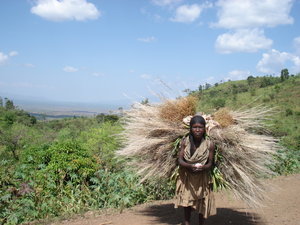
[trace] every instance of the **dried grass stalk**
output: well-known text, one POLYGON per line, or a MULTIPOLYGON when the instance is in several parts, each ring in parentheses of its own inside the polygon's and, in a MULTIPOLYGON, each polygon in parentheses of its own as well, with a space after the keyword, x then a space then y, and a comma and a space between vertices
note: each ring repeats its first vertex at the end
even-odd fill
POLYGON ((216 121, 220 124, 220 126, 224 128, 229 126, 233 124, 234 124, 234 120, 229 110, 225 108, 222 108, 220 109, 216 112, 214 113, 213 118, 216 121))
MULTIPOLYGON (((138 103, 132 107, 132 109, 126 112, 123 136, 125 139, 125 147, 118 152, 119 155, 130 157, 134 156, 136 160, 132 161, 132 165, 136 168, 138 173, 143 175, 142 181, 152 177, 170 177, 177 166, 176 161, 177 160, 176 149, 173 143, 180 137, 182 137, 187 131, 182 122, 170 121, 161 117, 162 113, 166 108, 162 107, 162 105, 145 105, 138 103)), ((183 101, 179 100, 180 104, 174 104, 169 101, 167 102, 165 107, 169 107, 174 105, 186 107, 186 104, 181 104, 183 101)), ((184 112, 183 108, 181 112, 184 112)))
POLYGON ((189 96, 184 98, 180 98, 176 100, 168 100, 163 103, 165 104, 161 104, 159 108, 160 108, 159 113, 160 118, 164 119, 168 121, 177 122, 181 123, 183 119, 184 118, 190 115, 194 115, 196 112, 196 110, 197 98, 193 96, 189 96))
POLYGON ((226 182, 227 186, 232 192, 236 198, 241 199, 251 207, 259 207, 265 196, 266 186, 262 183, 261 178, 273 174, 267 165, 272 163, 274 159, 273 156, 276 152, 278 148, 278 140, 272 136, 264 135, 268 133, 264 122, 274 113, 274 109, 266 108, 261 106, 241 111, 231 111, 227 109, 221 109, 214 114, 212 117, 224 126, 215 126, 209 130, 209 136, 214 142, 218 149, 217 150, 221 157, 216 163, 216 166, 221 173, 223 178, 226 182), (253 133, 258 131, 262 134, 253 133))
MULTIPOLYGON (((262 107, 258 107, 242 111, 231 111, 223 109, 212 116, 207 116, 203 115, 207 121, 207 129, 209 137, 215 142, 219 156, 216 165, 228 188, 233 192, 234 196, 245 201, 250 207, 258 207, 265 195, 265 187, 258 177, 271 174, 270 170, 265 165, 272 162, 272 155, 276 150, 276 144, 277 140, 272 137, 265 135, 259 135, 252 132, 253 128, 263 129, 263 122, 266 116, 270 114, 271 110, 262 107), (219 121, 221 125, 217 122, 215 120, 219 121)), ((121 155, 135 158, 131 162, 138 173, 142 175, 142 181, 154 177, 171 177, 176 169, 177 165, 177 150, 178 140, 188 133, 188 131, 181 121, 186 116, 195 113, 196 101, 186 98, 155 105, 151 105, 135 104, 132 109, 126 112, 123 136, 125 137, 125 147, 117 153, 121 155)))

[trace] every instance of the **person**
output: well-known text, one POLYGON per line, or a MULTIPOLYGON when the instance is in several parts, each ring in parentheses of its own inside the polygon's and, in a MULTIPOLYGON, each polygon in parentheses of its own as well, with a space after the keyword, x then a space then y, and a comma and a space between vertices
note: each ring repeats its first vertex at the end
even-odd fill
POLYGON ((206 124, 205 120, 202 116, 196 115, 190 119, 190 130, 189 135, 182 140, 178 157, 179 169, 179 175, 176 183, 175 206, 176 209, 180 206, 184 207, 184 225, 190 225, 190 221, 192 209, 199 213, 199 225, 204 224, 204 220, 209 216, 215 214, 214 197, 212 191, 212 183, 210 177, 210 170, 213 166, 214 152, 215 147, 213 143, 206 134, 205 126, 206 124))

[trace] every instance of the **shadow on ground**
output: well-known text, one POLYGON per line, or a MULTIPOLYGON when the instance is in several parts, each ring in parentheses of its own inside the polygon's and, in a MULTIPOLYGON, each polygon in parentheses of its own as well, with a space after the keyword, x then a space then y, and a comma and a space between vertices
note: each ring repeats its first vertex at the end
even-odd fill
MULTIPOLYGON (((261 219, 257 214, 241 212, 237 209, 221 208, 217 208, 217 212, 216 215, 210 217, 206 220, 205 225, 262 225, 264 224, 261 219)), ((138 213, 149 216, 154 218, 152 222, 155 223, 163 223, 167 224, 174 225, 182 224, 183 212, 183 208, 175 209, 173 204, 165 204, 161 205, 156 205, 150 206, 143 210, 138 213)), ((198 217, 197 213, 193 212, 191 220, 191 224, 198 224, 198 217)))

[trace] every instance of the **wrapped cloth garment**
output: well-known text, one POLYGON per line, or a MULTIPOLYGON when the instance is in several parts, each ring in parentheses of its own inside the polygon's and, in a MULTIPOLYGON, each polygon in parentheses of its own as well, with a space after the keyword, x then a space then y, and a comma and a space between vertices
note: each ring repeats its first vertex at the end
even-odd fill
MULTIPOLYGON (((214 198, 212 190, 212 183, 210 177, 209 171, 203 171, 194 173, 184 167, 180 167, 179 174, 176 185, 175 202, 175 209, 179 206, 187 207, 191 207, 206 218, 211 215, 214 215, 216 211, 214 202, 214 198)), ((190 142, 188 137, 183 140, 185 145, 184 154, 184 160, 188 163, 200 163, 203 165, 207 162, 209 153, 210 140, 207 138, 202 140, 200 145, 195 151, 193 155, 190 155, 190 142)))

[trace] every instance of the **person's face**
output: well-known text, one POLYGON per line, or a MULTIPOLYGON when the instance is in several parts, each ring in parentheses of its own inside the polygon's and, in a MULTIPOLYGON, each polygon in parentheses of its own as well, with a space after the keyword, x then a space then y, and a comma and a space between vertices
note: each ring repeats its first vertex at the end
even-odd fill
POLYGON ((204 136, 205 131, 205 127, 204 125, 199 123, 196 123, 192 125, 192 134, 194 138, 202 138, 203 134, 204 136))

